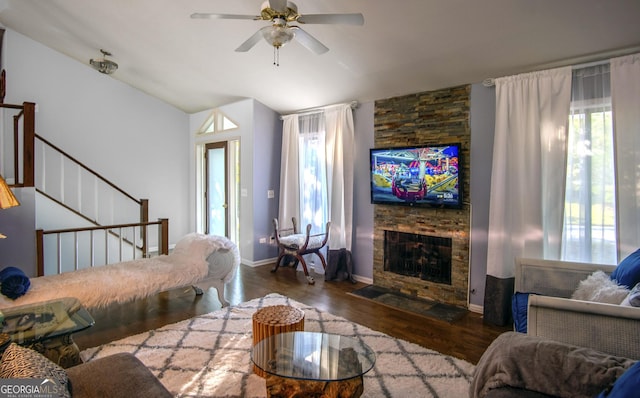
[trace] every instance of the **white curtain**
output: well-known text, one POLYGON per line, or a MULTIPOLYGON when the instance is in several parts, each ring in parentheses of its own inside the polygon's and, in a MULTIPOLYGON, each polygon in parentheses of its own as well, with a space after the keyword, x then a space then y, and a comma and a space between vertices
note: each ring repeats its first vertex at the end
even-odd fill
POLYGON ((283 117, 283 131, 281 161, 280 185, 278 218, 280 225, 286 228, 291 226, 291 220, 293 216, 300 221, 300 198, 299 194, 300 190, 299 177, 299 121, 297 113, 283 117))
POLYGON ((571 67, 550 70, 496 79, 496 119, 491 186, 487 264, 487 284, 485 296, 485 317, 490 323, 505 324, 509 318, 510 300, 515 269, 514 262, 516 257, 525 256, 544 258, 558 258, 560 254, 565 175, 565 149, 569 108, 571 96, 571 67))
POLYGON ((616 176, 618 208, 617 220, 618 232, 618 259, 621 259, 638 248, 640 244, 640 53, 612 59, 610 63, 612 104, 614 119, 614 136, 616 156, 616 176))
POLYGON ((496 79, 496 124, 493 159, 490 206, 488 258, 488 273, 498 277, 514 277, 514 258, 522 256, 559 259, 560 253, 565 176, 567 125, 571 95, 571 67, 562 68, 496 79))
POLYGON ((329 248, 334 249, 345 248, 350 251, 352 245, 353 191, 354 167, 353 163, 354 155, 354 128, 351 105, 343 104, 325 109, 327 177, 329 214, 331 222, 329 248))
POLYGON ((352 240, 353 193, 354 165, 354 128, 351 104, 341 104, 327 107, 314 113, 288 115, 284 117, 281 169, 280 198, 279 219, 282 225, 288 225, 292 216, 298 218, 301 229, 311 222, 315 232, 324 231, 324 222, 331 221, 329 248, 351 250, 352 240), (318 151, 318 145, 324 146, 318 151), (321 179, 323 174, 327 180, 321 179))

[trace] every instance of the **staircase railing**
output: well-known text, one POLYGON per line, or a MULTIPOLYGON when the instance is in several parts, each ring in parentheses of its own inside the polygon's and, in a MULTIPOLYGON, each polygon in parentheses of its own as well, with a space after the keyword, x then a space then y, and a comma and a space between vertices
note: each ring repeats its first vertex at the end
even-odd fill
POLYGON ((129 222, 133 219, 138 219, 140 223, 148 222, 148 200, 135 198, 72 156, 39 135, 35 133, 36 143, 35 148, 39 156, 36 157, 36 188, 50 198, 79 214, 97 225, 119 224, 129 222))
POLYGON ((5 179, 13 186, 22 187, 33 187, 35 179, 34 163, 35 145, 35 103, 29 102, 25 102, 21 105, 0 103, 0 109, 14 109, 17 113, 11 116, 13 117, 13 164, 10 166, 14 169, 12 174, 7 174, 3 168, 8 165, 2 164, 0 168, 3 171, 5 179), (22 124, 19 123, 22 119, 22 124))
MULTIPOLYGON (((123 246, 129 247, 133 258, 150 256, 148 233, 148 228, 157 225, 158 231, 157 254, 168 254, 168 221, 148 222, 148 199, 137 199, 50 142, 35 133, 35 103, 25 102, 21 105, 4 104, 0 102, 0 108, 13 109, 17 112, 13 116, 13 164, 0 163, 0 169, 12 187, 35 187, 37 192, 92 226, 50 231, 37 231, 37 271, 39 276, 45 274, 45 235, 58 236, 58 252, 66 238, 59 238, 71 234, 75 236, 74 257, 77 259, 82 251, 96 253, 95 245, 91 244, 85 249, 78 250, 78 242, 83 240, 77 237, 88 230, 92 236, 95 232, 103 229, 106 243, 104 250, 109 251, 113 240, 119 242, 120 252, 118 258, 122 258, 123 246), (129 223, 133 219, 138 219, 139 223, 129 223), (129 232, 123 232, 129 228, 133 229, 129 232)), ((81 266, 75 260, 74 268, 81 266)), ((107 263, 112 262, 107 254, 107 263)), ((62 270, 58 263, 57 269, 62 270)))
POLYGON ((140 247, 148 248, 147 233, 141 234, 142 238, 136 238, 139 231, 146 231, 151 227, 157 228, 159 246, 153 251, 159 254, 168 254, 168 219, 159 219, 158 221, 152 222, 122 224, 103 226, 50 230, 36 230, 37 264, 37 276, 55 274, 114 263, 150 257, 151 250, 141 250, 140 247))

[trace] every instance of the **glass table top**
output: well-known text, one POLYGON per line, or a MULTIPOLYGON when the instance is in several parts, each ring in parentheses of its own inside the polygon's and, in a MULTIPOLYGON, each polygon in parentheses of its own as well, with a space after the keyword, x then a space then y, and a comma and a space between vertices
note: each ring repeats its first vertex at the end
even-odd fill
POLYGON ((375 354, 368 345, 356 339, 339 335, 314 332, 286 332, 265 338, 254 346, 252 352, 252 361, 259 368, 267 373, 282 377, 307 380, 322 381, 338 381, 350 379, 361 376, 373 368, 375 361, 375 354))
POLYGON ((94 324, 94 320, 88 312, 76 298, 62 298, 48 301, 3 309, 0 313, 4 318, 0 332, 8 334, 12 341, 17 343, 36 342, 84 330, 94 324))

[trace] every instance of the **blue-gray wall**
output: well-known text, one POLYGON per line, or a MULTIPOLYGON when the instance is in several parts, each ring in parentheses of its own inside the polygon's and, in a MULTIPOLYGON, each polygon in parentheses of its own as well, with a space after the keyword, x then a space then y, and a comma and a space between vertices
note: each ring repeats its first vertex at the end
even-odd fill
POLYGON ((373 228, 374 206, 370 201, 370 170, 369 149, 374 147, 374 102, 362 103, 354 112, 355 161, 354 172, 354 219, 353 223, 354 237, 352 247, 352 252, 354 263, 354 273, 358 279, 367 282, 372 282, 373 276, 373 228))
POLYGON ((278 204, 282 135, 282 122, 277 113, 258 102, 254 100, 253 169, 253 218, 254 250, 253 261, 259 263, 264 260, 270 261, 277 256, 277 246, 269 244, 269 237, 274 233, 272 220, 278 216, 278 204), (274 192, 274 198, 268 198, 267 194, 270 189, 274 192), (261 238, 266 239, 266 243, 260 243, 261 238))
POLYGON ((471 114, 470 118, 471 134, 471 179, 470 183, 471 195, 470 274, 470 304, 482 306, 484 301, 485 282, 487 263, 487 242, 489 218, 489 206, 495 120, 495 87, 485 87, 481 84, 473 84, 471 91, 471 114))

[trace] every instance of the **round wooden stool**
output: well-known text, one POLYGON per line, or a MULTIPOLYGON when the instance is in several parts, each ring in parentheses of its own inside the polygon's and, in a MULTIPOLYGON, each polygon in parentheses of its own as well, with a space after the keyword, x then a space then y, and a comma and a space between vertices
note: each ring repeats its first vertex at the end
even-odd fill
MULTIPOLYGON (((253 324, 253 345, 268 337, 285 332, 304 331, 304 311, 287 305, 275 305, 261 308, 253 314, 252 320, 253 324)), ((266 373, 254 365, 254 373, 264 378, 266 373)))

